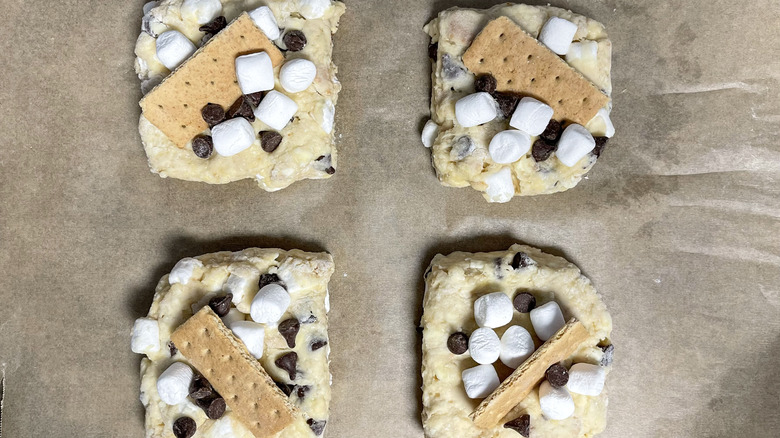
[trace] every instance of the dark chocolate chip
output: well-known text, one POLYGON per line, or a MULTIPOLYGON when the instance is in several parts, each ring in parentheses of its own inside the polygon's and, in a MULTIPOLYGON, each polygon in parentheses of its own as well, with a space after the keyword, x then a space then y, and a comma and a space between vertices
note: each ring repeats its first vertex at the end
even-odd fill
POLYGON ((218 396, 217 397, 204 399, 196 400, 196 404, 205 412, 208 418, 213 419, 217 419, 221 418, 225 411, 226 405, 225 401, 222 397, 218 396))
POLYGON ((446 53, 441 57, 442 73, 445 79, 452 80, 457 78, 465 74, 467 70, 463 64, 458 60, 446 53))
POLYGON ((471 138, 471 137, 465 135, 460 137, 454 142, 451 150, 455 155, 455 159, 459 161, 464 159, 472 154, 476 150, 476 146, 471 138))
POLYGON ((226 118, 230 119, 238 117, 242 117, 246 119, 251 122, 255 121, 255 116, 249 101, 243 94, 231 106, 226 113, 226 118))
POLYGON ((208 103, 202 108, 201 113, 202 117, 209 127, 210 129, 225 120, 225 112, 221 105, 213 103, 208 103))
POLYGON ((531 294, 527 292, 521 292, 516 295, 513 301, 513 304, 516 310, 521 313, 528 313, 535 308, 536 302, 535 297, 531 294))
POLYGON ((328 341, 324 340, 314 340, 310 345, 310 349, 311 351, 315 351, 320 349, 328 344, 328 341))
POLYGON ((436 60, 438 56, 438 43, 430 43, 428 47, 428 55, 430 59, 436 60))
POLYGON ((532 155, 535 161, 539 162, 547 160, 551 155, 557 148, 557 144, 552 144, 543 139, 539 138, 534 143, 532 147, 532 155))
POLYGON ((232 302, 233 294, 228 292, 226 295, 214 297, 209 300, 209 306, 218 316, 223 317, 228 314, 232 302))
POLYGON ((497 85, 497 81, 493 75, 489 74, 484 74, 477 77, 475 81, 475 91, 480 92, 494 93, 496 89, 497 85))
POLYGON ((511 94, 504 93, 498 92, 494 92, 492 95, 498 104, 501 112, 504 118, 509 118, 514 112, 519 102, 519 97, 511 94))
POLYGON ((296 52, 302 50, 306 46, 307 42, 305 35, 301 31, 297 30, 293 30, 286 33, 283 38, 283 42, 289 51, 296 52))
POLYGON ((297 373, 297 353, 293 352, 289 352, 281 356, 275 360, 275 365, 281 369, 287 371, 289 376, 290 380, 295 380, 297 373))
POLYGON ((567 369, 563 365, 556 363, 551 366, 546 370, 545 375, 548 382, 554 387, 561 387, 566 385, 569 379, 569 374, 567 369))
POLYGON ((302 325, 303 324, 310 324, 314 323, 318 321, 317 317, 312 314, 310 314, 307 318, 300 321, 302 325))
POLYGON ((601 366, 609 366, 612 364, 613 360, 614 349, 614 345, 610 344, 608 345, 599 347, 603 350, 603 355, 601 361, 601 366))
POLYGON ((504 424, 504 427, 511 429, 517 432, 521 435, 525 437, 529 437, 530 433, 530 415, 526 414, 521 416, 504 424))
POLYGON ((299 385, 301 386, 296 386, 296 394, 299 399, 304 399, 307 393, 311 390, 311 386, 307 385, 299 385))
POLYGON ((175 356, 178 352, 178 350, 172 341, 170 341, 167 343, 168 349, 169 347, 170 355, 171 357, 175 356))
POLYGON ((274 382, 285 395, 289 396, 292 392, 295 387, 295 385, 290 385, 286 383, 276 381, 274 382))
POLYGON ((312 419, 307 419, 307 423, 314 433, 316 436, 322 435, 323 432, 326 424, 326 420, 316 421, 312 419))
POLYGON ((258 92, 257 92, 245 95, 246 99, 254 106, 258 106, 260 102, 261 102, 264 95, 264 92, 260 91, 258 92))
POLYGON ((192 399, 196 400, 207 399, 212 397, 215 393, 211 385, 206 378, 198 374, 190 383, 189 391, 189 395, 192 399))
POLYGON ((561 123, 553 119, 551 119, 544 131, 540 136, 543 139, 549 142, 549 143, 553 143, 557 141, 562 131, 561 123))
POLYGON ((330 175, 331 175, 335 174, 336 170, 334 167, 331 166, 327 168, 326 167, 325 172, 330 175))
POLYGON ((266 153, 271 153, 275 151, 281 143, 283 139, 282 135, 277 132, 273 131, 260 131, 261 147, 266 153))
POLYGON ((594 137, 595 143, 595 147, 592 152, 596 157, 600 157, 604 147, 608 141, 609 139, 608 137, 598 136, 599 137, 594 137))
POLYGON ((208 159, 212 155, 213 151, 213 140, 211 136, 203 135, 194 138, 192 142, 192 149, 194 154, 198 157, 204 159, 208 159))
POLYGON ((295 339, 300 329, 300 324, 298 320, 294 318, 292 318, 284 321, 279 324, 278 330, 287 343, 290 348, 294 348, 296 345, 295 339))
POLYGON ((512 268, 516 270, 527 267, 532 264, 533 260, 524 252, 517 252, 513 258, 511 264, 512 268))
POLYGON ((180 417, 176 419, 172 427, 173 434, 177 438, 191 438, 195 433, 197 429, 196 422, 192 418, 188 417, 180 417))
POLYGON ((201 31, 212 35, 216 34, 222 30, 227 26, 227 22, 225 16, 217 16, 214 20, 207 24, 200 26, 199 29, 201 31))
POLYGON ((265 286, 269 284, 273 284, 275 283, 284 286, 277 274, 262 274, 259 279, 259 288, 261 289, 265 286))
POLYGON ((460 332, 456 332, 449 336, 447 342, 447 346, 450 352, 454 354, 459 355, 465 353, 468 349, 468 336, 464 333, 460 332))

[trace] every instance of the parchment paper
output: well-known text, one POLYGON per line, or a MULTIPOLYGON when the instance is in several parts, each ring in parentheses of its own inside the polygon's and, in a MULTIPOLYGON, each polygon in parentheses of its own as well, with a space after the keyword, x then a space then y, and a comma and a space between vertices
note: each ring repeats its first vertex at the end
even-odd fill
POLYGON ((340 161, 333 180, 300 182, 280 192, 267 194, 248 181, 220 186, 161 179, 149 172, 136 128, 140 91, 133 69, 133 45, 139 31, 142 1, 3 1, 0 37, 0 259, 4 274, 0 289, 0 362, 5 365, 4 437, 143 437, 138 370, 140 358, 128 350, 132 320, 147 313, 156 282, 180 257, 253 246, 330 250, 337 262, 332 291, 331 333, 334 394, 327 437, 421 437, 418 322, 424 269, 436 252, 502 250, 515 241, 535 245, 573 260, 593 280, 614 316, 615 368, 609 379, 609 426, 603 437, 776 437, 780 432, 780 222, 780 146, 776 137, 780 129, 780 7, 775 0, 552 1, 605 23, 614 43, 614 121, 618 130, 586 182, 565 193, 489 205, 473 190, 440 187, 417 135, 428 113, 430 86, 427 38, 420 28, 440 10, 456 5, 488 7, 495 1, 350 1, 336 38, 335 58, 343 85, 336 116, 340 161))

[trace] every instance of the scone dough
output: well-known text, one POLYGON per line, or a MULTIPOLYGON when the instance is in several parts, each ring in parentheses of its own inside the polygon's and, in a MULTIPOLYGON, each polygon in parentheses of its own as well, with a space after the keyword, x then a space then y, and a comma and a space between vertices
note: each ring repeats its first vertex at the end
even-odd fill
POLYGON ((291 402, 303 412, 305 416, 275 436, 279 438, 316 437, 305 419, 327 420, 331 395, 329 367, 329 344, 313 352, 310 348, 312 341, 327 342, 328 282, 334 268, 331 256, 325 253, 308 253, 296 250, 262 249, 253 248, 238 252, 220 252, 196 257, 204 266, 196 267, 187 284, 176 283, 171 286, 168 274, 159 281, 148 316, 158 321, 161 346, 160 350, 143 358, 141 364, 141 401, 146 409, 146 437, 151 438, 173 438, 172 427, 174 421, 181 416, 192 417, 197 423, 196 437, 218 437, 255 438, 229 408, 219 420, 209 420, 203 411, 189 399, 171 407, 160 400, 156 386, 158 376, 175 361, 188 362, 179 351, 172 356, 168 344, 172 332, 213 297, 226 293, 231 275, 248 281, 245 295, 235 308, 249 321, 249 307, 258 289, 260 274, 275 274, 282 280, 291 296, 291 304, 280 321, 293 317, 299 320, 300 325, 295 348, 290 348, 275 325, 266 325, 263 357, 259 361, 275 381, 286 384, 310 386, 301 400, 293 390, 289 397, 291 402), (291 382, 288 373, 274 365, 275 358, 294 350, 298 356, 298 376, 291 382))
MULTIPOLYGON (((447 349, 448 336, 456 332, 472 333, 477 327, 473 314, 474 300, 487 293, 502 292, 513 298, 517 292, 531 292, 535 297, 537 307, 554 299, 559 305, 566 319, 577 317, 591 333, 590 342, 582 346, 565 365, 569 366, 573 362, 600 363, 604 353, 598 345, 608 344, 612 326, 611 316, 588 278, 583 276, 578 268, 564 259, 527 246, 514 245, 507 251, 480 253, 457 252, 446 256, 438 254, 432 261, 425 281, 426 289, 424 298, 422 375, 423 379, 423 425, 426 438, 520 438, 518 432, 501 427, 504 423, 525 414, 531 415, 531 437, 560 438, 591 437, 604 430, 606 422, 607 390, 594 397, 572 394, 576 408, 574 415, 563 421, 546 420, 540 410, 537 387, 509 413, 498 427, 488 430, 478 429, 468 417, 482 399, 468 399, 461 378, 462 370, 478 365, 467 353, 455 355, 447 349), (528 267, 515 269, 510 265, 517 252, 525 252, 533 261, 528 267)), ((529 316, 515 311, 511 323, 496 330, 499 338, 510 325, 521 325, 533 335, 537 348, 542 344, 533 331, 529 316)), ((495 366, 502 381, 513 371, 497 362, 495 366)))

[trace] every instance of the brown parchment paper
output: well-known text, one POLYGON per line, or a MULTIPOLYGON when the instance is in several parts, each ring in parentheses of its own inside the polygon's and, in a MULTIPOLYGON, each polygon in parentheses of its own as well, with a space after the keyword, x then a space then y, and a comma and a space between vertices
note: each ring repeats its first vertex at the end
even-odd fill
POLYGON ((428 113, 430 86, 426 36, 420 28, 439 11, 454 5, 489 7, 494 1, 349 1, 336 38, 335 58, 343 86, 336 115, 340 167, 332 180, 302 182, 276 193, 265 193, 249 181, 220 186, 161 179, 149 172, 137 130, 139 86, 133 70, 133 44, 139 33, 142 1, 1 1, 0 39, 0 326, 0 362, 5 374, 2 437, 143 437, 138 370, 140 358, 128 350, 132 320, 147 313, 156 282, 180 257, 253 246, 330 250, 338 266, 330 288, 333 391, 328 437, 421 437, 418 322, 424 269, 436 252, 500 250, 517 241, 538 246, 576 262, 600 290, 614 318, 615 366, 607 382, 610 395, 608 437, 774 437, 780 435, 780 147, 777 136, 780 131, 780 7, 776 1, 667 0, 655 1, 581 0, 551 2, 605 22, 613 42, 614 120, 617 132, 587 180, 568 192, 489 206, 476 191, 441 187, 417 135, 428 113))

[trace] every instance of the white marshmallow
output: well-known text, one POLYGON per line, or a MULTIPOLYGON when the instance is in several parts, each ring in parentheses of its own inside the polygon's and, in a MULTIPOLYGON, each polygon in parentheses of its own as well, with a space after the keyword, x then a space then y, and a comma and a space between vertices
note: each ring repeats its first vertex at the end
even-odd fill
POLYGON ((193 275, 195 269, 203 267, 203 263, 198 260, 193 258, 185 258, 177 262, 170 274, 168 280, 171 285, 178 283, 186 285, 193 275))
POLYGON ((157 320, 150 318, 138 318, 135 322, 133 327, 131 339, 131 351, 138 354, 149 354, 157 352, 160 348, 159 335, 159 328, 157 320))
POLYGON ((605 369, 601 366, 585 363, 575 363, 569 370, 569 378, 567 387, 571 392, 588 396, 596 396, 601 394, 604 386, 606 375, 605 369))
POLYGON ((189 393, 189 387, 194 374, 192 369, 187 364, 180 362, 174 362, 159 376, 156 384, 159 397, 164 402, 169 405, 175 405, 185 401, 189 393))
POLYGON ((172 30, 161 33, 156 41, 156 54, 158 59, 164 66, 170 70, 174 70, 183 62, 193 54, 196 50, 196 46, 184 35, 180 32, 172 30))
POLYGON ((501 337, 501 347, 500 358, 501 362, 511 368, 516 368, 522 364, 535 350, 535 345, 531 335, 524 327, 515 325, 508 328, 501 337))
POLYGON ((224 291, 233 294, 232 303, 237 306, 242 303, 247 295, 256 283, 257 277, 254 277, 254 283, 252 280, 250 272, 243 273, 235 272, 231 272, 223 288, 224 291))
POLYGON ((235 61, 235 69, 240 88, 243 94, 251 94, 257 92, 270 90, 274 88, 274 70, 270 56, 265 52, 259 52, 237 57, 235 61))
POLYGON ((272 11, 268 6, 262 6, 253 10, 248 13, 250 17, 258 28, 264 33, 269 40, 276 40, 281 34, 278 24, 272 11))
POLYGON ((327 314, 330 310, 330 296, 329 291, 330 290, 326 291, 326 297, 325 295, 324 306, 327 314))
POLYGON ((490 94, 486 92, 480 92, 468 95, 458 100, 455 105, 455 113, 458 124, 464 127, 471 127, 486 123, 496 118, 498 114, 496 103, 490 94))
POLYGON ((323 108, 323 119, 322 117, 321 127, 326 133, 330 134, 333 130, 335 113, 335 107, 331 100, 327 100, 323 108))
POLYGON ((585 40, 581 42, 575 42, 571 44, 565 58, 567 63, 575 62, 580 60, 587 61, 595 61, 598 54, 598 43, 595 41, 585 40))
POLYGON ((317 73, 316 65, 312 61, 301 58, 297 58, 286 62, 280 69, 279 77, 280 83, 285 90, 290 93, 296 93, 306 90, 312 83, 317 73))
POLYGON ((553 420, 562 420, 570 417, 574 413, 575 407, 574 402, 568 390, 564 387, 555 388, 546 379, 540 386, 539 391, 539 400, 542 412, 546 418, 553 420))
POLYGON ((575 165, 585 156, 595 148, 595 140, 589 131, 581 125, 577 124, 571 124, 565 128, 559 139, 558 147, 555 153, 560 162, 566 166, 571 167, 575 165))
POLYGON ((261 121, 273 129, 278 131, 283 129, 287 125, 298 110, 298 106, 292 99, 277 91, 273 90, 268 92, 254 112, 255 116, 261 121))
POLYGON ((224 415, 219 419, 215 421, 209 426, 207 421, 203 426, 207 428, 203 430, 203 436, 206 438, 225 438, 238 436, 239 432, 237 428, 234 427, 231 416, 224 415))
POLYGON ((426 148, 430 148, 433 144, 439 132, 439 127, 433 120, 428 120, 424 126, 422 131, 421 138, 423 144, 426 148))
POLYGON ((146 3, 145 3, 143 7, 143 12, 145 15, 149 13, 150 10, 159 5, 159 1, 150 1, 146 3))
POLYGON ((256 359, 260 359, 263 354, 264 338, 265 330, 263 325, 250 321, 236 321, 229 325, 229 327, 233 332, 246 346, 249 351, 256 359))
POLYGON ((537 337, 543 341, 550 339, 559 330, 565 325, 565 321, 559 305, 555 301, 551 301, 543 305, 535 308, 530 312, 530 319, 537 337))
POLYGON ((609 138, 613 137, 615 133, 615 129, 613 124, 610 118, 610 114, 608 110, 602 107, 597 113, 592 120, 587 123, 589 131, 594 128, 594 132, 602 132, 604 136, 609 138), (600 127, 599 122, 602 122, 600 127))
POLYGON ((514 307, 511 300, 507 295, 502 292, 496 292, 479 297, 474 304, 474 316, 477 323, 480 327, 496 328, 508 324, 512 319, 514 307))
POLYGON ((227 314, 222 318, 223 323, 228 327, 235 322, 241 321, 245 321, 245 314, 241 312, 235 308, 231 308, 227 314))
POLYGON ((247 120, 242 117, 237 117, 223 122, 213 127, 211 131, 214 149, 218 154, 227 157, 235 155, 243 151, 251 146, 255 140, 256 136, 251 124, 247 120))
POLYGON ((511 170, 507 167, 505 167, 493 174, 486 177, 485 182, 487 185, 486 193, 488 196, 490 202, 495 202, 502 203, 510 201, 515 193, 515 188, 511 170))
POLYGON ((468 342, 470 354, 473 360, 480 364, 491 364, 498 360, 501 350, 501 343, 496 333, 491 328, 478 328, 472 332, 468 342))
POLYGON ((491 394, 500 384, 497 373, 493 365, 479 365, 462 371, 462 378, 467 396, 473 399, 480 398, 484 398, 491 394))
POLYGON ((287 309, 290 304, 291 299, 289 293, 281 286, 274 283, 265 286, 258 291, 252 302, 250 309, 250 316, 255 322, 262 323, 273 324, 277 323, 287 309))
POLYGON ((557 17, 551 17, 544 25, 541 29, 538 40, 558 55, 566 55, 578 28, 577 25, 567 20, 557 17))
POLYGON ((531 139, 529 135, 522 131, 512 130, 508 130, 497 133, 491 140, 488 149, 490 155, 494 162, 501 164, 510 164, 516 162, 526 154, 531 149, 531 139))
POLYGON ((182 18, 195 20, 199 24, 206 24, 210 22, 218 16, 222 10, 222 5, 220 0, 184 0, 181 7, 182 18))
POLYGON ((554 111, 551 107, 540 101, 531 97, 523 97, 520 101, 511 118, 510 122, 510 126, 525 132, 531 136, 537 136, 543 133, 552 118, 554 111))
POLYGON ((316 19, 321 18, 330 6, 331 4, 330 0, 298 0, 298 8, 302 16, 306 19, 316 19))

